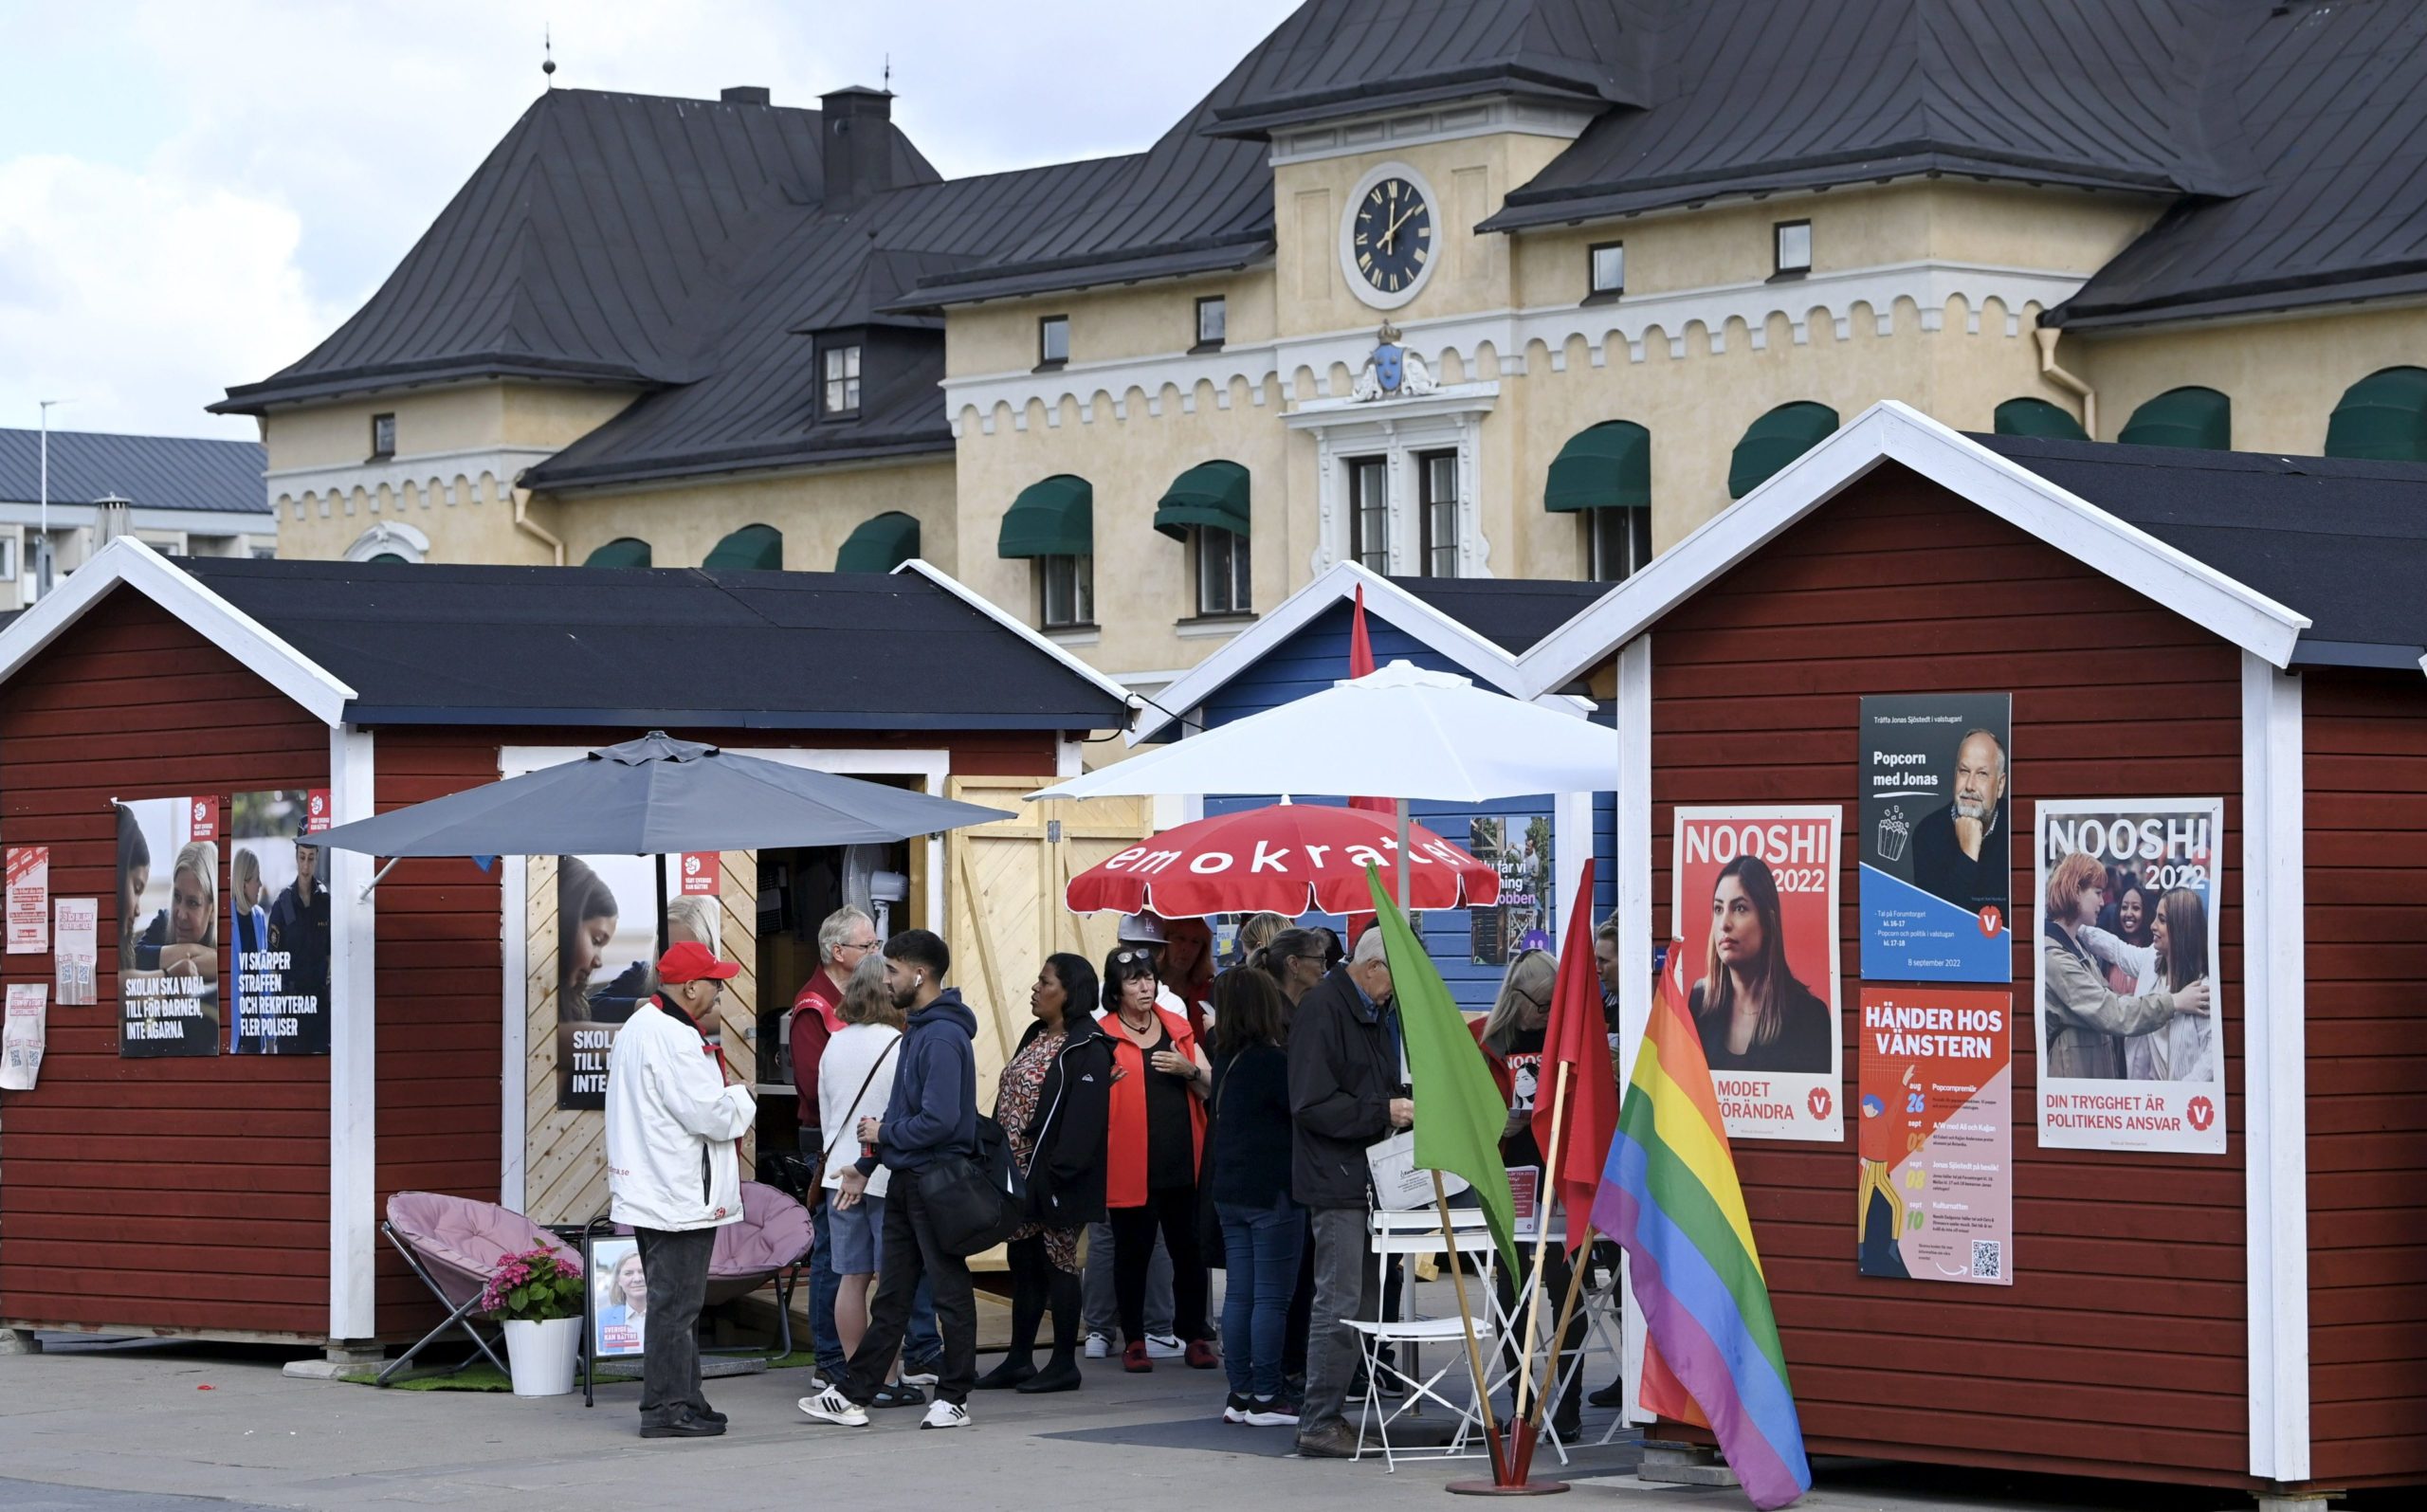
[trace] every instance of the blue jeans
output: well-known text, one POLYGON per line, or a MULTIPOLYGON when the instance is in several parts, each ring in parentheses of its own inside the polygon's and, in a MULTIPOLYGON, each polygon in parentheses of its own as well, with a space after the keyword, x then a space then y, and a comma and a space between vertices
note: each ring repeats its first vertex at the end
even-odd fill
POLYGON ((1284 1195, 1276 1208, 1259 1209, 1226 1203, 1216 1204, 1225 1241, 1227 1284, 1221 1325, 1224 1363, 1232 1394, 1268 1399, 1281 1395, 1288 1316, 1299 1275, 1305 1227, 1304 1211, 1284 1195))
POLYGON ((814 1236, 810 1279, 810 1315, 812 1345, 818 1375, 830 1382, 839 1381, 848 1363, 836 1328, 834 1314, 841 1278, 831 1266, 832 1248, 830 1228, 832 1209, 822 1203, 814 1211, 814 1236))

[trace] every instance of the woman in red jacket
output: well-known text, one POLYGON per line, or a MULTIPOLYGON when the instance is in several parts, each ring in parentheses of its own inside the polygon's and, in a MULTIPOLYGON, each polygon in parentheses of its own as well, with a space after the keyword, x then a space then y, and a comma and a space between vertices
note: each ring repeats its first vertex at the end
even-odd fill
POLYGON ((1159 981, 1152 956, 1144 946, 1126 945, 1105 958, 1100 1021, 1115 1051, 1105 1172, 1108 1218, 1114 1240, 1115 1288, 1125 1344, 1123 1367, 1133 1373, 1153 1370, 1145 1343, 1144 1311, 1147 1278, 1159 1229, 1172 1262, 1176 1332, 1187 1341, 1186 1359, 1192 1368, 1212 1369, 1217 1364, 1207 1321, 1208 1280, 1197 1239, 1195 1191, 1205 1127, 1204 1098, 1211 1082, 1210 1067, 1186 1017, 1156 1006, 1159 981))

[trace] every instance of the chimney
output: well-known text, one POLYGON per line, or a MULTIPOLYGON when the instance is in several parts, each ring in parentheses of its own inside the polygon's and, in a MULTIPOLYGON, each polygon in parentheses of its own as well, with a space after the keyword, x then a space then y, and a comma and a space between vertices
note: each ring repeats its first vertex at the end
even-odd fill
POLYGON ((722 102, 736 104, 768 105, 772 103, 771 90, 765 86, 729 86, 721 89, 720 98, 722 102))
POLYGON ((829 209, 848 210, 893 186, 893 146, 889 128, 890 92, 856 86, 822 95, 824 202, 829 209))
POLYGON ((122 496, 111 494, 94 501, 96 548, 131 533, 131 501, 122 496))

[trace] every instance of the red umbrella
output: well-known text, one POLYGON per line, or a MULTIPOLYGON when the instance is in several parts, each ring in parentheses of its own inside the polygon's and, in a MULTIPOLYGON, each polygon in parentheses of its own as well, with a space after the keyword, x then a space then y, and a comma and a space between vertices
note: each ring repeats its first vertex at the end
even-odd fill
MULTIPOLYGON (((1065 892, 1071 912, 1150 911, 1168 917, 1262 911, 1296 916, 1312 911, 1342 914, 1372 909, 1364 872, 1369 864, 1389 879, 1396 869, 1396 832, 1394 818, 1341 807, 1284 804, 1207 818, 1159 833, 1072 878, 1065 892)), ((1497 870, 1422 826, 1411 826, 1409 860, 1413 906, 1419 909, 1491 904, 1498 899, 1497 870)))

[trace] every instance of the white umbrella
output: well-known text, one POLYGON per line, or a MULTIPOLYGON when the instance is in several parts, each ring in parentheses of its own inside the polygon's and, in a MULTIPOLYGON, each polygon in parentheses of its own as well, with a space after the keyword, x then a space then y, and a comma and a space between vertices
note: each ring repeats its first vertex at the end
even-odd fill
POLYGON ((1367 676, 1145 752, 1036 792, 1032 798, 1212 793, 1372 794, 1398 800, 1400 898, 1406 893, 1408 801, 1412 799, 1477 803, 1538 793, 1599 791, 1615 782, 1619 744, 1614 728, 1479 688, 1468 678, 1424 670, 1396 660, 1367 676))

